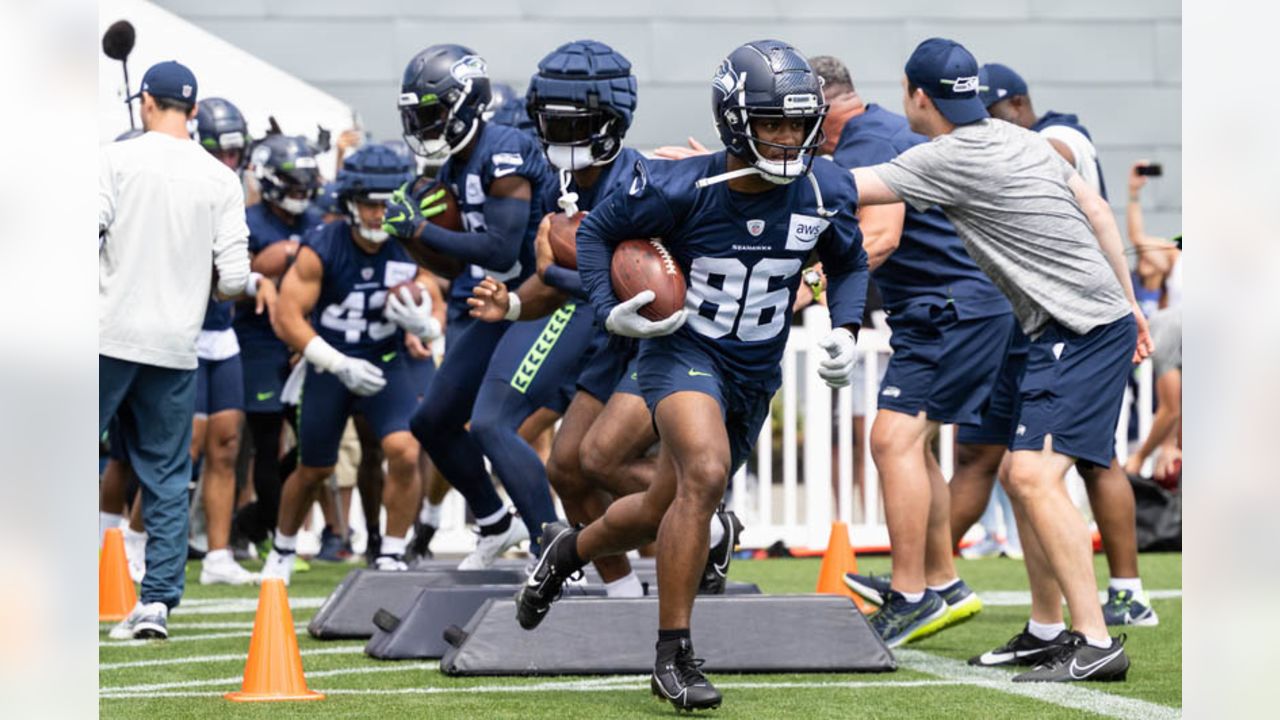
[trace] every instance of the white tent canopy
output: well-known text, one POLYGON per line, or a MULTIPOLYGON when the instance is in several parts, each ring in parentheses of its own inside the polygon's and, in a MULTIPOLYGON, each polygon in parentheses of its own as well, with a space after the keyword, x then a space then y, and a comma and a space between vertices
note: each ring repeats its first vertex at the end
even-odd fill
MULTIPOLYGON (((284 133, 305 135, 314 141, 320 125, 330 130, 335 140, 340 131, 353 126, 354 112, 350 106, 187 21, 145 0, 101 0, 99 4, 98 37, 117 20, 128 20, 136 28, 137 40, 128 62, 131 88, 136 91, 147 68, 159 61, 177 60, 190 68, 197 78, 200 98, 223 97, 234 103, 246 115, 251 135, 261 137, 268 128, 268 116, 274 116, 284 133)), ((120 63, 99 52, 98 130, 100 143, 109 142, 130 128, 124 101, 124 81, 120 63)), ((333 175, 332 156, 320 160, 321 169, 328 177, 333 175)))

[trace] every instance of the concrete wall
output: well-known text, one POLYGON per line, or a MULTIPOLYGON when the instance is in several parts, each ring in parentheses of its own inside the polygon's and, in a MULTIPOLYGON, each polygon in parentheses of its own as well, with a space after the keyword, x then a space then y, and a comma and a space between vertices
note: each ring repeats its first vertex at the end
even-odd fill
POLYGON ((1107 183, 1119 211, 1125 200, 1127 167, 1136 159, 1149 158, 1164 163, 1165 177, 1150 184, 1145 199, 1148 233, 1168 235, 1181 231, 1181 5, 1172 0, 985 0, 959 3, 948 0, 638 0, 471 0, 465 3, 402 0, 157 0, 158 4, 352 104, 377 138, 395 137, 400 131, 394 104, 404 64, 421 48, 443 41, 469 45, 487 59, 492 75, 522 91, 539 58, 562 42, 589 37, 609 43, 632 61, 640 86, 640 103, 628 141, 640 148, 680 142, 690 133, 707 143, 715 138, 709 114, 709 79, 722 56, 742 41, 767 37, 786 39, 810 55, 833 54, 847 62, 863 97, 899 111, 901 64, 919 40, 940 34, 968 45, 981 62, 999 61, 1018 69, 1030 84, 1036 109, 1079 113, 1100 148, 1107 183))

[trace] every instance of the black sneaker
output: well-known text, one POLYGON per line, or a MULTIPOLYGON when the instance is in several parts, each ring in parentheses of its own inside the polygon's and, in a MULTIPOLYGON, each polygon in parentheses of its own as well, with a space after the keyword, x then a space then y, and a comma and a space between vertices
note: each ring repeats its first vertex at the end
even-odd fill
POLYGON ((714 709, 719 707, 722 701, 722 695, 707 679, 700 670, 703 660, 695 658, 690 640, 682 638, 676 641, 667 641, 675 647, 664 648, 661 641, 658 647, 658 656, 651 678, 651 692, 659 698, 667 700, 678 710, 714 709))
POLYGON ((1050 652, 1067 643, 1070 638, 1070 632, 1063 630, 1053 640, 1045 641, 1030 633, 1025 625, 1023 630, 1014 636, 1005 644, 968 660, 968 665, 984 667, 1012 666, 1016 665, 1025 666, 1036 665, 1050 652))
POLYGON ((533 567, 526 582, 516 594, 517 619, 521 627, 527 630, 535 629, 545 616, 552 603, 559 598, 564 582, 581 573, 581 567, 574 562, 572 549, 578 533, 565 523, 557 521, 544 524, 540 541, 542 548, 541 556, 533 567))
POLYGON ((367 567, 374 567, 376 560, 381 553, 381 543, 382 539, 380 533, 371 530, 368 535, 366 549, 364 553, 367 567))
POLYGON ((744 527, 734 512, 721 508, 716 514, 717 519, 721 522, 724 528, 724 534, 720 542, 710 549, 707 562, 699 585, 698 594, 724 594, 729 566, 735 549, 744 527))
POLYGON ((1123 648, 1126 638, 1124 634, 1114 638, 1108 648, 1097 648, 1089 644, 1080 633, 1068 632, 1069 638, 1051 652, 1045 654, 1041 661, 1031 670, 1015 676, 1013 682, 1042 682, 1125 681, 1130 662, 1123 648))
POLYGON ((432 559, 434 556, 429 546, 437 530, 434 526, 416 520, 413 527, 413 538, 409 545, 406 559, 411 562, 421 559, 432 559))

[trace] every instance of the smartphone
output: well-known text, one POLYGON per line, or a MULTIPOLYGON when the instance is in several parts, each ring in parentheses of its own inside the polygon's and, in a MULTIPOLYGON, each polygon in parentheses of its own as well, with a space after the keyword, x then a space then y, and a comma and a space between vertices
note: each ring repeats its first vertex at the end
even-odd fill
POLYGON ((1162 176, 1162 165, 1159 163, 1149 163, 1149 164, 1137 167, 1137 175, 1144 176, 1158 177, 1162 176))

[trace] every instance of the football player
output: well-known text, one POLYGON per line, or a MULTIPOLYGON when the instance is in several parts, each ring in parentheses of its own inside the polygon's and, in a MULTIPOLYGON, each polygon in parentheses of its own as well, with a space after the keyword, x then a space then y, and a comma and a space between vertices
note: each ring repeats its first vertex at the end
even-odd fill
POLYGON ((368 145, 349 156, 338 176, 339 196, 348 217, 308 232, 294 264, 285 275, 276 325, 281 338, 305 357, 307 365, 299 411, 299 465, 282 488, 279 519, 272 550, 263 569, 264 577, 290 578, 296 546, 296 534, 309 507, 313 488, 332 473, 348 416, 362 414, 380 438, 387 469, 383 498, 388 513, 387 526, 374 567, 380 570, 407 570, 403 557, 420 493, 417 472, 418 444, 407 430, 417 392, 404 347, 403 332, 408 332, 427 342, 440 335, 440 324, 432 317, 430 295, 423 289, 417 302, 407 287, 391 293, 400 283, 431 281, 407 253, 382 230, 384 205, 391 192, 412 178, 412 167, 393 151, 381 145, 368 145))
POLYGON ((857 188, 834 163, 813 160, 826 110, 820 81, 800 52, 781 41, 761 40, 738 47, 723 61, 712 83, 713 118, 726 151, 679 161, 640 162, 626 191, 614 193, 584 220, 577 234, 578 265, 596 311, 613 334, 642 338, 637 364, 638 381, 660 439, 658 473, 648 491, 613 501, 603 517, 579 531, 557 522, 544 529, 543 554, 517 597, 517 620, 528 630, 539 624, 567 578, 596 557, 625 552, 657 538, 658 549, 659 631, 650 690, 681 709, 716 708, 723 698, 700 671, 690 638, 690 613, 708 553, 708 528, 734 470, 747 460, 781 379, 780 368, 803 264, 816 249, 826 271, 833 330, 818 344, 829 356, 820 363, 820 374, 831 387, 847 385, 856 359, 855 338, 866 297, 867 266, 856 219, 857 188), (609 280, 611 247, 632 237, 660 237, 689 282, 684 308, 659 322, 645 318, 638 310, 656 297, 650 290, 620 303, 609 280))
POLYGON ((518 485, 516 475, 502 478, 525 523, 513 522, 511 513, 492 485, 478 441, 466 427, 493 351, 511 323, 482 323, 468 317, 466 301, 476 283, 487 275, 518 283, 534 272, 533 239, 543 214, 542 199, 547 185, 553 180, 540 147, 531 135, 509 127, 484 123, 482 115, 491 97, 485 61, 468 48, 448 44, 431 46, 412 58, 405 71, 399 103, 405 140, 417 154, 447 158, 436 176, 456 197, 466 230, 458 233, 425 221, 446 209, 445 191, 398 193, 388 205, 386 227, 422 265, 436 270, 442 264, 467 266, 450 286, 447 352, 426 397, 414 415, 410 428, 446 479, 465 496, 481 530, 476 549, 460 565, 463 569, 488 567, 500 553, 529 537, 526 529, 556 518, 547 484, 518 485))

